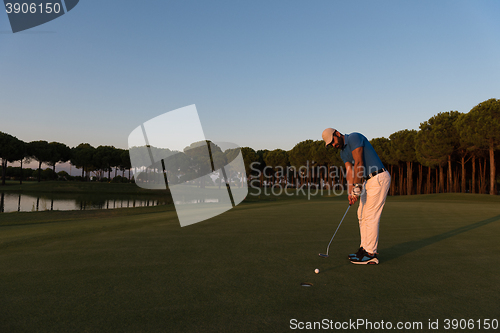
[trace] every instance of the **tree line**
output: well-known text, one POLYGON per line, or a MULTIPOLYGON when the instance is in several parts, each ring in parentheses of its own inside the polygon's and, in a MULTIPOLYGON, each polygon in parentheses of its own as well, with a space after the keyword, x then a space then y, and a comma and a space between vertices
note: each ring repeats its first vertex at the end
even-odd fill
POLYGON ((238 147, 231 145, 231 147, 221 147, 220 145, 210 141, 199 141, 191 144, 182 151, 171 150, 167 148, 160 148, 152 146, 148 146, 149 150, 142 147, 130 147, 129 153, 135 169, 138 173, 137 178, 133 180, 142 187, 149 188, 157 188, 157 184, 164 185, 166 176, 168 179, 167 186, 185 183, 196 185, 201 188, 217 185, 220 187, 224 184, 232 184, 232 186, 243 186, 244 178, 243 172, 244 166, 234 159, 239 155, 240 151, 238 147), (156 162, 151 165, 152 159, 156 162))
MULTIPOLYGON (((389 171, 392 178, 390 195, 402 195, 453 192, 498 194, 497 187, 500 180, 496 172, 498 161, 497 155, 500 144, 500 100, 490 99, 478 104, 467 113, 463 113, 456 111, 442 112, 421 123, 418 130, 402 130, 394 133, 387 137, 373 138, 370 142, 389 171)), ((259 178, 258 184, 271 184, 272 186, 290 184, 295 187, 309 186, 333 188, 345 183, 343 165, 338 152, 327 151, 322 140, 307 140, 296 144, 289 152, 281 149, 256 151, 248 147, 242 148, 247 174, 259 178), (251 168, 252 163, 258 167, 251 168)))
MULTIPOLYGON (((480 103, 466 113, 456 111, 442 112, 421 123, 418 131, 405 129, 394 133, 387 137, 374 138, 370 141, 384 164, 388 168, 392 178, 390 195, 402 195, 452 192, 497 194, 497 158, 500 142, 500 99, 490 99, 480 103)), ((327 151, 322 140, 306 140, 297 144, 289 151, 279 149, 271 150, 255 150, 249 147, 241 148, 249 181, 256 180, 258 185, 286 186, 291 184, 295 187, 311 186, 332 188, 345 183, 344 164, 341 160, 338 152, 327 151)), ((38 182, 40 177, 42 163, 52 166, 54 170, 57 163, 69 162, 82 171, 82 180, 88 180, 91 171, 101 180, 107 171, 110 180, 112 170, 128 171, 130 176, 131 165, 129 151, 111 146, 100 146, 96 148, 85 142, 73 148, 57 142, 35 141, 26 143, 9 134, 0 132, 0 157, 2 161, 2 184, 5 184, 5 173, 8 163, 20 161, 32 160, 39 161, 38 182)))
MULTIPOLYGON (((0 132, 0 157, 2 161, 1 167, 2 171, 2 185, 5 185, 6 174, 7 170, 7 164, 19 161, 21 164, 21 171, 23 166, 23 162, 30 162, 34 160, 38 162, 38 172, 37 179, 40 183, 42 171, 42 163, 51 166, 55 175, 56 164, 68 162, 72 165, 81 170, 81 176, 82 180, 89 180, 91 171, 101 180, 107 171, 108 175, 107 179, 111 179, 111 173, 114 167, 116 177, 117 170, 122 171, 122 177, 127 169, 130 177, 130 170, 131 166, 130 162, 129 151, 111 146, 102 146, 94 147, 87 143, 82 143, 75 147, 71 148, 64 144, 59 142, 49 142, 41 140, 29 142, 25 142, 7 133, 0 132)), ((22 183, 24 173, 20 171, 20 182, 22 183)))

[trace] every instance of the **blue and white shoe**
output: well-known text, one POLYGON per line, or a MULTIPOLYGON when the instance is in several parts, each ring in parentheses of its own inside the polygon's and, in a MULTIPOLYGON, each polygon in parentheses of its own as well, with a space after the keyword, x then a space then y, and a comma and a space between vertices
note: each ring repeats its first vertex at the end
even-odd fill
POLYGON ((377 254, 371 255, 364 251, 364 252, 362 255, 354 257, 350 259, 351 263, 356 264, 369 264, 374 265, 379 264, 379 261, 377 257, 377 254))

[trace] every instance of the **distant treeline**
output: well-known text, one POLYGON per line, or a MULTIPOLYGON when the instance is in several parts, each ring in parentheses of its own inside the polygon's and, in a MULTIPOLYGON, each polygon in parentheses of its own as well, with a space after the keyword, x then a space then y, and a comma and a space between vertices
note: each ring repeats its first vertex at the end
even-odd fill
MULTIPOLYGON (((497 184, 500 180, 496 174, 498 155, 500 144, 500 99, 489 99, 477 105, 466 114, 456 111, 442 112, 421 123, 418 131, 414 130, 403 130, 393 133, 389 137, 375 138, 370 141, 391 174, 392 180, 390 195, 402 195, 452 192, 497 194, 497 184)), ((333 188, 337 185, 342 185, 346 182, 342 170, 343 164, 337 151, 327 151, 322 140, 306 140, 297 144, 290 150, 255 150, 248 147, 241 148, 245 164, 246 172, 253 185, 333 188)), ((100 180, 110 180, 117 177, 117 171, 121 172, 120 181, 130 179, 131 162, 128 150, 107 146, 92 147, 89 143, 84 143, 72 148, 57 142, 37 141, 26 143, 7 133, 0 132, 0 157, 2 161, 2 184, 5 184, 8 162, 20 161, 22 170, 22 163, 34 160, 40 164, 36 172, 38 180, 57 177, 55 167, 57 163, 69 162, 81 171, 80 180, 89 180, 91 171, 100 180), (53 167, 52 177, 47 170, 44 178, 41 168, 42 163, 53 167), (128 170, 128 178, 124 176, 128 170)), ((22 181, 26 174, 20 171, 13 177, 22 181)))
MULTIPOLYGON (((116 148, 112 146, 100 146, 96 148, 87 143, 83 143, 75 147, 71 148, 62 143, 56 142, 39 141, 25 142, 7 133, 0 132, 0 157, 2 161, 1 173, 3 186, 9 169, 6 164, 20 161, 22 170, 23 163, 37 161, 39 165, 36 174, 17 171, 11 168, 10 173, 14 173, 14 178, 19 179, 21 183, 26 176, 37 178, 39 182, 42 179, 56 179, 61 176, 55 172, 56 164, 61 163, 70 162, 72 166, 81 169, 81 176, 77 179, 86 180, 90 180, 90 173, 93 172, 99 180, 112 180, 111 173, 114 169, 115 178, 119 169, 122 173, 121 177, 125 178, 125 171, 128 171, 128 179, 130 179, 130 172, 131 164, 128 150, 116 148), (52 172, 41 169, 42 163, 52 167, 52 172), (107 179, 105 176, 107 172, 107 179)), ((72 179, 71 175, 62 174, 62 177, 66 179, 72 179)))
MULTIPOLYGON (((17 180, 19 181, 24 180, 37 180, 39 176, 39 169, 35 169, 23 167, 24 168, 18 167, 8 166, 5 173, 6 179, 17 180)), ((52 167, 50 168, 45 168, 40 171, 40 181, 54 180, 75 181, 86 181, 87 179, 79 175, 75 176, 70 175, 67 171, 61 171, 55 172, 52 167)), ((115 169, 115 172, 112 172, 111 176, 112 178, 103 177, 99 179, 96 177, 92 178, 103 182, 128 183, 130 182, 128 175, 123 172, 117 175, 118 169, 115 169)), ((1 166, 0 169, 0 176, 3 171, 1 166)))
MULTIPOLYGON (((403 130, 393 133, 389 137, 375 138, 370 141, 384 164, 388 168, 392 178, 390 195, 402 195, 452 192, 497 194, 497 187, 500 180, 496 173, 500 140, 500 100, 490 99, 477 105, 467 113, 461 113, 457 111, 442 112, 421 123, 418 131, 414 130, 403 130)), ((343 185, 345 181, 342 170, 344 164, 337 151, 327 151, 322 140, 307 140, 297 144, 289 151, 278 149, 270 151, 266 150, 256 151, 250 148, 242 148, 247 173, 259 178, 259 182, 283 186, 290 184, 295 187, 309 186, 333 188, 337 185, 343 185), (253 162, 257 162, 254 168, 249 167, 253 162)))

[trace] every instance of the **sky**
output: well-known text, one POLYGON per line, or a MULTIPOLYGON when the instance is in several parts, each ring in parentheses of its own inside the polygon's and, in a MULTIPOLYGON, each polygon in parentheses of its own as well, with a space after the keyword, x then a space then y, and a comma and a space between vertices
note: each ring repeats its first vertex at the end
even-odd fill
POLYGON ((72 147, 82 143, 128 148, 128 135, 139 125, 166 112, 195 104, 207 139, 214 141, 231 142, 243 147, 291 150, 296 143, 309 139, 320 140, 323 129, 333 127, 343 133, 360 132, 369 138, 386 137, 401 129, 418 129, 420 123, 441 112, 453 110, 466 112, 479 103, 490 98, 500 98, 500 1, 336 1, 332 0, 232 1, 181 1, 81 0, 73 10, 50 22, 22 32, 12 33, 6 12, 0 12, 0 130, 27 142, 41 140, 62 142, 72 147))

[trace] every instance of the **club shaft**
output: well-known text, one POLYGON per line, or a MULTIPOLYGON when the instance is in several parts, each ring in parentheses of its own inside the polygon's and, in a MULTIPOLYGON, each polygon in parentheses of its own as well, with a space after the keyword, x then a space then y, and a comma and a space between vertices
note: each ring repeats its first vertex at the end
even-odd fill
POLYGON ((347 209, 338 226, 329 243, 327 247, 327 253, 326 251, 327 257, 329 254, 329 249, 330 245, 334 238, 337 232, 345 217, 351 206, 350 204, 347 209))

